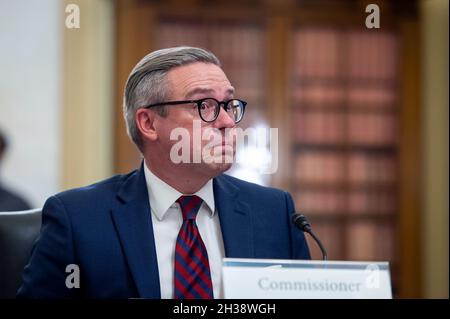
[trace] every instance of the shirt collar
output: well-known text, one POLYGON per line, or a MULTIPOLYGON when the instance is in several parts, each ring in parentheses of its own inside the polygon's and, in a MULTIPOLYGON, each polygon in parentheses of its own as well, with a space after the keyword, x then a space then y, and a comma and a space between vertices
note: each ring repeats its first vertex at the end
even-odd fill
MULTIPOLYGON (((181 193, 162 180, 149 170, 146 164, 144 162, 144 171, 151 208, 156 217, 161 221, 170 207, 175 204, 175 202, 180 196, 187 195, 181 193)), ((213 189, 213 183, 211 178, 200 190, 191 195, 196 195, 202 199, 209 209, 211 216, 214 216, 215 210, 215 205, 213 189)))

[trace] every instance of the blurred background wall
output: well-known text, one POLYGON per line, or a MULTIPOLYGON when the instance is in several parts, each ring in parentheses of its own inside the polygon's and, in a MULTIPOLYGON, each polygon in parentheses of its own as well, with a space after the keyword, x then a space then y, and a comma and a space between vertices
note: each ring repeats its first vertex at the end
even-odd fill
POLYGON ((421 85, 423 90, 422 111, 423 124, 422 139, 424 161, 423 162, 423 188, 424 204, 423 211, 424 231, 423 242, 424 254, 423 259, 425 275, 423 279, 424 295, 430 297, 448 297, 449 244, 449 210, 448 165, 449 125, 448 121, 449 101, 448 97, 449 71, 448 23, 449 3, 444 0, 421 1, 422 35, 422 61, 423 68, 421 85))
MULTIPOLYGON (((233 1, 79 0, 75 1, 37 0, 0 1, 0 123, 0 127, 9 137, 11 147, 0 170, 1 180, 29 198, 34 207, 42 206, 47 197, 59 191, 88 184, 116 173, 126 172, 139 164, 140 156, 125 134, 121 110, 121 98, 125 81, 131 69, 139 59, 151 50, 181 44, 202 46, 210 49, 218 55, 240 96, 250 102, 243 127, 263 126, 279 128, 280 142, 279 168, 276 174, 261 177, 260 182, 289 190, 294 195, 297 208, 307 214, 334 259, 354 260, 390 260, 396 297, 448 298, 448 0, 398 1, 292 1, 233 1), (381 29, 365 28, 365 6, 370 3, 379 4, 381 12, 381 29), (70 29, 65 26, 67 4, 78 4, 81 13, 80 28, 70 29)), ((253 175, 252 167, 243 167, 249 177, 253 175)), ((320 258, 312 243, 313 258, 320 258)))
POLYGON ((0 116, 0 128, 7 136, 10 146, 0 169, 2 181, 16 191, 23 193, 33 207, 42 206, 45 198, 61 189, 62 164, 61 159, 61 132, 63 64, 62 37, 64 29, 60 26, 62 3, 56 0, 44 1, 35 0, 27 1, 14 1, 0 0, 0 7, 0 116))
MULTIPOLYGON (((62 155, 61 160, 63 168, 61 181, 63 188, 68 188, 85 185, 105 178, 113 174, 114 116, 114 93, 113 88, 115 72, 115 53, 114 40, 115 36, 114 7, 115 2, 110 0, 81 1, 66 1, 61 11, 69 4, 77 4, 80 9, 80 28, 63 28, 64 45, 63 68, 64 73, 63 86, 62 146, 62 155)), ((65 12, 62 18, 70 14, 65 12)))

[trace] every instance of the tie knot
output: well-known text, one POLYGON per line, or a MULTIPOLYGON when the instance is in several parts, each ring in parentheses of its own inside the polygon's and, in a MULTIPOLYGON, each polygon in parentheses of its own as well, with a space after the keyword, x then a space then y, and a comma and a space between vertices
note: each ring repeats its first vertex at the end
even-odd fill
POLYGON ((190 195, 188 196, 181 196, 177 201, 180 205, 182 212, 184 222, 186 220, 192 219, 190 220, 195 220, 200 207, 203 201, 201 198, 195 195, 190 195))

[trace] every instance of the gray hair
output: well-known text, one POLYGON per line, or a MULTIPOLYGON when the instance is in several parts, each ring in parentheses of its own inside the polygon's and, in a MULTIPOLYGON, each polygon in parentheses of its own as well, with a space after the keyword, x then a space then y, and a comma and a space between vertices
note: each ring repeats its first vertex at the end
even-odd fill
MULTIPOLYGON (((123 99, 123 113, 127 128, 127 132, 129 136, 142 152, 143 142, 136 124, 135 117, 136 111, 141 107, 151 104, 165 101, 168 97, 170 92, 166 85, 166 76, 169 70, 176 67, 196 62, 210 63, 221 66, 220 62, 214 54, 204 49, 193 47, 183 46, 163 49, 152 52, 147 55, 138 62, 131 72, 126 83, 123 99)), ((159 106, 154 109, 161 116, 167 116, 167 111, 166 106, 159 106)))

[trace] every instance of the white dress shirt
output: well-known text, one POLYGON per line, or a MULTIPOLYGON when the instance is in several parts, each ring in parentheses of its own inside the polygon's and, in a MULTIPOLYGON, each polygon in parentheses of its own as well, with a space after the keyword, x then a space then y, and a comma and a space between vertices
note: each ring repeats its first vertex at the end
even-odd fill
POLYGON ((161 292, 161 298, 165 299, 169 299, 173 298, 174 261, 176 240, 183 221, 181 209, 179 205, 176 201, 180 196, 187 195, 196 195, 201 198, 203 202, 197 215, 196 222, 201 236, 207 250, 213 288, 214 298, 223 298, 221 278, 222 259, 224 256, 224 248, 218 213, 215 210, 215 205, 212 180, 210 180, 198 191, 194 194, 182 194, 159 178, 150 171, 146 165, 144 165, 144 170, 149 197, 156 250, 161 292))

